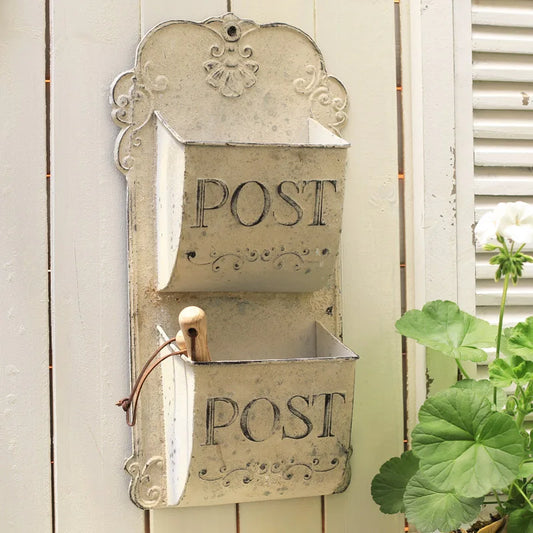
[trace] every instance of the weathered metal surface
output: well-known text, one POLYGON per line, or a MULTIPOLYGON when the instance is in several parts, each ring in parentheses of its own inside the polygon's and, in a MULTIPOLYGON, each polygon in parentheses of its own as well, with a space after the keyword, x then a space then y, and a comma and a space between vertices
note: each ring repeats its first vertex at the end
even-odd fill
POLYGON ((316 290, 325 285, 335 263, 340 236, 346 151, 349 144, 338 136, 338 128, 345 122, 346 93, 339 81, 327 75, 320 52, 307 35, 293 27, 281 24, 260 26, 229 14, 202 24, 181 21, 162 24, 150 32, 139 46, 135 70, 120 76, 115 85, 116 119, 123 129, 117 143, 117 163, 124 173, 132 169, 137 158, 146 156, 139 132, 155 114, 157 118, 157 196, 158 289, 168 291, 211 291, 218 290, 301 291, 316 290))
POLYGON ((356 356, 317 323, 317 349, 323 357, 277 360, 194 363, 185 357, 176 357, 163 367, 163 384, 168 505, 205 505, 330 494, 345 489, 350 477, 347 462, 351 454, 350 436, 353 400, 354 368, 356 356))
MULTIPOLYGON (((315 321, 320 321, 332 334, 340 335, 340 316, 336 261, 341 217, 345 148, 349 145, 337 135, 345 120, 346 95, 341 83, 327 74, 320 51, 308 36, 296 28, 281 24, 260 26, 229 14, 200 24, 181 21, 164 23, 148 33, 138 47, 135 68, 116 79, 112 93, 114 121, 122 128, 116 143, 117 165, 127 178, 129 202, 129 263, 132 379, 137 375, 148 357, 160 343, 156 324, 168 332, 177 332, 179 311, 192 304, 202 307, 209 318, 209 347, 214 360, 280 359, 325 355, 316 349, 315 321)), ((132 478, 130 494, 135 503, 144 508, 164 507, 177 504, 176 478, 169 478, 169 447, 161 371, 156 369, 145 384, 133 433, 133 455, 125 465, 132 478)), ((338 480, 307 494, 325 494, 338 480)), ((301 389, 311 391, 314 378, 306 376, 301 389)), ((244 393, 243 382, 236 382, 235 391, 244 393)), ((300 488, 284 497, 302 495, 300 488)), ((245 499, 262 499, 258 493, 245 499)))
POLYGON ((344 174, 347 143, 313 120, 309 119, 309 142, 300 144, 229 143, 225 144, 183 142, 157 112, 158 155, 157 160, 158 193, 157 202, 158 247, 158 281, 160 290, 174 292, 179 290, 196 291, 237 290, 260 291, 302 291, 317 290, 326 284, 329 275, 334 269, 339 242, 344 188, 344 174))

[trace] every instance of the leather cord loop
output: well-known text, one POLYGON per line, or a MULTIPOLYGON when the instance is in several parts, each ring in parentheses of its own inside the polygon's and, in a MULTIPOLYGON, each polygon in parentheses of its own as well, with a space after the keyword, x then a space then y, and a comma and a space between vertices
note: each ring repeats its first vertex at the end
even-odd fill
POLYGON ((116 405, 122 407, 126 414, 126 423, 131 427, 135 425, 136 421, 137 407, 139 396, 145 381, 149 375, 161 362, 170 357, 176 355, 182 355, 188 352, 185 350, 175 351, 165 355, 157 359, 161 351, 175 341, 177 339, 173 338, 168 340, 163 344, 152 354, 143 367, 138 376, 132 388, 130 396, 117 402, 116 405))

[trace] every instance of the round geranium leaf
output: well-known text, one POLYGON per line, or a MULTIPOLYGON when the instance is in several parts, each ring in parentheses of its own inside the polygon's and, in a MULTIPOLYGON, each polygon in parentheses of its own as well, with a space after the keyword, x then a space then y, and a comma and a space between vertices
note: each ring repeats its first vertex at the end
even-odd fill
POLYGON ((464 524, 472 522, 478 515, 483 501, 483 497, 475 498, 459 496, 452 491, 445 491, 433 483, 419 471, 409 481, 406 488, 404 498, 407 521, 414 524, 421 533, 432 533, 437 530, 447 532, 455 529, 464 524))
POLYGON ((533 533, 533 511, 528 508, 524 508, 513 511, 509 516, 507 527, 507 533, 533 533))
POLYGON ((494 360, 489 366, 489 373, 490 381, 498 388, 508 387, 513 383, 520 385, 527 385, 533 378, 533 361, 527 361, 519 356, 512 356, 506 359, 502 358, 494 360))
POLYGON ((488 354, 481 348, 494 347, 497 329, 486 321, 475 317, 460 310, 455 302, 438 300, 426 304, 422 310, 411 310, 404 314, 396 323, 397 331, 403 335, 414 339, 421 344, 454 358, 479 362, 486 360, 488 354))
POLYGON ((405 511, 403 503, 403 499, 405 488, 409 480, 418 471, 418 460, 411 451, 403 453, 401 457, 396 457, 391 459, 382 465, 380 471, 374 478, 371 485, 371 493, 374 500, 380 507, 381 512, 387 514, 393 514, 405 511))
POLYGON ((494 489, 504 488, 516 478, 525 453, 525 442, 512 418, 505 414, 492 411, 490 401, 482 394, 478 394, 470 390, 451 388, 428 399, 420 409, 419 418, 420 422, 413 431, 412 438, 413 451, 420 461, 420 471, 424 474, 443 490, 453 491, 460 495, 479 498, 494 489))
MULTIPOLYGON (((488 380, 479 380, 466 379, 457 382, 453 387, 465 390, 470 390, 476 393, 476 394, 484 396, 491 402, 493 401, 495 386, 488 380)), ((507 396, 504 390, 496 389, 496 406, 492 405, 493 410, 502 409, 506 406, 507 396)))
POLYGON ((529 317, 525 322, 520 322, 509 331, 506 331, 507 351, 513 355, 517 355, 529 361, 533 361, 533 317, 529 317))

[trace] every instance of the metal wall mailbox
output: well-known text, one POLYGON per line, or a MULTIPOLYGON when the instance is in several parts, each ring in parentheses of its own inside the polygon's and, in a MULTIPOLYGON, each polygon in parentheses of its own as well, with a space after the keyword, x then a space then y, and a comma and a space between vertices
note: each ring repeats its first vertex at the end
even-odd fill
POLYGON ((310 37, 298 29, 281 23, 260 25, 229 14, 203 22, 169 21, 151 30, 138 46, 134 68, 118 77, 112 86, 113 117, 121 129, 115 147, 117 166, 126 175, 129 203, 129 262, 131 361, 132 378, 138 378, 123 408, 138 407, 133 433, 133 454, 125 466, 131 476, 130 497, 141 508, 203 505, 319 495, 342 491, 348 483, 355 361, 357 357, 337 339, 341 332, 337 265, 342 213, 347 142, 339 136, 346 117, 347 95, 341 83, 327 73, 321 53, 310 37), (180 330, 180 312, 191 303, 204 308, 209 318, 209 346, 213 362, 190 361, 190 345, 179 349, 169 339, 162 349, 162 335, 180 330), (149 356, 159 345, 162 364, 158 367, 149 356), (146 379, 141 400, 136 399, 146 379))
POLYGON ((317 324, 317 353, 307 358, 272 360, 220 361, 209 363, 193 363, 186 357, 175 357, 163 367, 163 387, 166 455, 167 505, 193 506, 327 494, 343 491, 349 481, 350 435, 352 414, 355 355, 321 326, 317 324))
POLYGON ((205 142, 185 141, 169 126, 161 115, 157 113, 157 157, 158 289, 165 291, 312 291, 324 286, 335 265, 340 233, 347 142, 336 136, 312 118, 308 119, 308 140, 299 144, 279 143, 205 142))

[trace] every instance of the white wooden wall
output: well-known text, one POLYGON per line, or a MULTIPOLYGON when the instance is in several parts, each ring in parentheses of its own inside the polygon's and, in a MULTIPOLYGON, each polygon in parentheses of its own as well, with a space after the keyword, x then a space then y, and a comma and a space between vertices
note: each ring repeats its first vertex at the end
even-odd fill
POLYGON ((346 136, 352 143, 347 179, 342 261, 345 342, 362 356, 357 368, 352 484, 346 493, 337 496, 241 505, 231 506, 151 512, 149 518, 128 500, 128 476, 121 470, 124 459, 130 455, 130 435, 122 414, 113 404, 129 388, 125 182, 113 163, 112 150, 117 131, 110 118, 107 90, 115 76, 133 65, 135 48, 142 35, 155 24, 171 18, 200 20, 226 12, 227 0, 93 0, 89 2, 50 0, 51 70, 50 122, 47 127, 45 108, 45 2, 32 0, 4 0, 0 5, 0 77, 3 83, 0 176, 0 283, 4 313, 0 328, 0 449, 3 453, 0 531, 56 533, 167 533, 178 531, 234 533, 398 533, 404 529, 401 517, 383 517, 369 496, 370 480, 385 459, 401 452, 403 446, 401 346, 392 326, 400 311, 396 124, 394 0, 233 0, 231 8, 237 15, 264 23, 278 21, 297 25, 316 39, 323 52, 329 72, 345 82, 351 103, 346 136), (50 207, 51 243, 50 329, 49 324, 47 221, 47 203, 50 207), (46 130, 50 132, 51 184, 48 200, 46 184, 46 130), (53 369, 52 380, 48 380, 50 334, 53 369), (53 428, 50 432, 50 383, 53 400, 53 428), (53 442, 54 465, 51 477, 50 438, 53 442))

